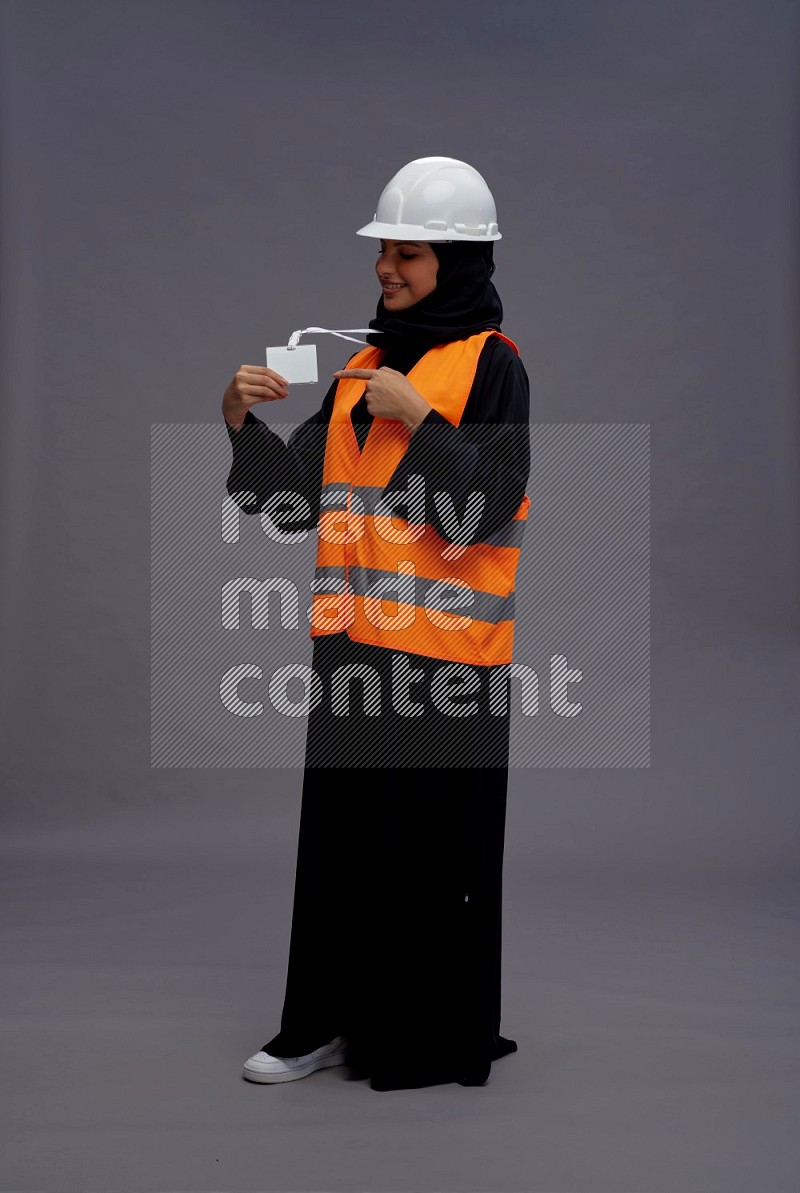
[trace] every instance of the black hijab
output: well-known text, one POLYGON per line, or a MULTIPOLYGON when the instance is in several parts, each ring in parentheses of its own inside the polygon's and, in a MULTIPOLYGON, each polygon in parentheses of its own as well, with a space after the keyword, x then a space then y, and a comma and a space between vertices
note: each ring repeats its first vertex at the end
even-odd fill
POLYGON ((385 365, 402 369, 405 362, 412 364, 426 351, 434 345, 464 338, 491 327, 500 330, 503 314, 502 303, 491 278, 494 271, 493 242, 431 242, 431 246, 439 261, 436 290, 410 307, 393 312, 387 312, 382 295, 378 302, 376 316, 368 325, 375 330, 366 336, 368 343, 386 350, 385 365))

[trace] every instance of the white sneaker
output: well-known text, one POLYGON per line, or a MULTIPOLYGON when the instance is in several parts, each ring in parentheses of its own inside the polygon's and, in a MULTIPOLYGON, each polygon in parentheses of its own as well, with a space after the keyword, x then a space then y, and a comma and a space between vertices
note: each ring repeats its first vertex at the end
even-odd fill
POLYGON ((329 1043, 303 1056, 291 1058, 275 1057, 262 1050, 253 1055, 245 1063, 242 1076, 251 1081, 266 1083, 276 1083, 300 1079, 319 1069, 345 1064, 346 1040, 343 1036, 337 1036, 329 1043))

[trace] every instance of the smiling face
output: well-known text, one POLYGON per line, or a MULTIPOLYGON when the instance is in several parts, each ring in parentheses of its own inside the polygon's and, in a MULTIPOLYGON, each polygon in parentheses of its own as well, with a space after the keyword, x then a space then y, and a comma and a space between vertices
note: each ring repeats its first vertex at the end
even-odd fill
POLYGON ((376 264, 376 273, 381 284, 384 304, 387 311, 394 311, 410 307, 435 290, 439 261, 429 242, 385 240, 380 240, 380 251, 376 264))

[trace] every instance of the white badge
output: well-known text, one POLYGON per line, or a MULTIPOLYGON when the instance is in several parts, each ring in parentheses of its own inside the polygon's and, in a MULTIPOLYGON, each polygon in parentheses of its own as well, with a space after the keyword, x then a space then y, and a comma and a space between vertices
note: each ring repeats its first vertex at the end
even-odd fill
POLYGON ((316 383, 318 379, 317 357, 316 346, 312 345, 300 345, 291 349, 285 346, 266 348, 266 361, 267 367, 272 369, 281 375, 291 384, 299 384, 316 383))
MULTIPOLYGON (((287 346, 266 347, 266 366, 281 374, 290 384, 299 384, 316 383, 318 379, 316 345, 300 345, 299 341, 302 335, 310 333, 320 333, 331 334, 347 340, 353 340, 354 336, 344 333, 353 331, 367 333, 372 329, 362 328, 334 330, 314 326, 292 332, 287 346)), ((362 339, 354 342, 366 344, 362 339)))

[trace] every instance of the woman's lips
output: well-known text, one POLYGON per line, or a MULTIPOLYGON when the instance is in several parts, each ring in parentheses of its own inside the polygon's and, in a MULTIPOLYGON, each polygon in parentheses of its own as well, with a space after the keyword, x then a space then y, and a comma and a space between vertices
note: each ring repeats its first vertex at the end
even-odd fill
POLYGON ((392 285, 382 284, 382 289, 384 294, 388 295, 399 292, 406 284, 402 284, 392 285))

